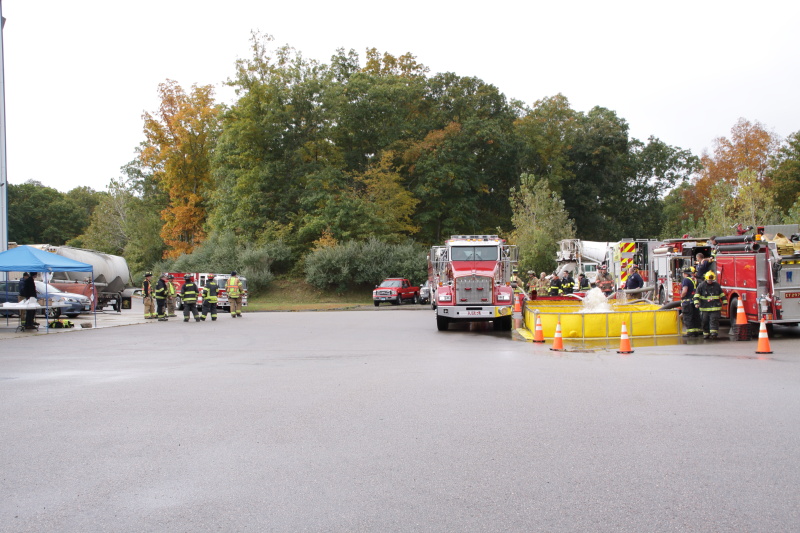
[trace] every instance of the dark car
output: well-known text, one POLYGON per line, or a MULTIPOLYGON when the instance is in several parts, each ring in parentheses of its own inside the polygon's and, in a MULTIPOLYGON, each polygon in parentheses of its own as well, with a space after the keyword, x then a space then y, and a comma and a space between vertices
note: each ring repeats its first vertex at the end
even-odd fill
MULTIPOLYGON (((88 297, 78 294, 64 292, 52 285, 36 280, 37 298, 42 301, 46 295, 53 307, 48 310, 48 316, 52 317, 56 317, 64 314, 69 317, 76 317, 82 312, 89 312, 91 308, 91 302, 88 297)), ((19 294, 19 281, 0 281, 0 305, 6 302, 17 302, 19 294)), ((0 313, 5 314, 17 314, 18 310, 7 311, 0 307, 0 313)), ((45 314, 45 309, 37 311, 37 314, 45 314)))

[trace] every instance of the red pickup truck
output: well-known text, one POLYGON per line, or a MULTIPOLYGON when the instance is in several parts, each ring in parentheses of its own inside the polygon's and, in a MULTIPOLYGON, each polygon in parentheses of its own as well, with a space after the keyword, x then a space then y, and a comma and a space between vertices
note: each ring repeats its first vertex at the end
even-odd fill
POLYGON ((419 303, 419 286, 412 286, 408 280, 403 278, 387 278, 377 285, 373 291, 373 298, 374 306, 379 306, 381 302, 391 302, 392 305, 398 305, 404 302, 408 302, 419 303))

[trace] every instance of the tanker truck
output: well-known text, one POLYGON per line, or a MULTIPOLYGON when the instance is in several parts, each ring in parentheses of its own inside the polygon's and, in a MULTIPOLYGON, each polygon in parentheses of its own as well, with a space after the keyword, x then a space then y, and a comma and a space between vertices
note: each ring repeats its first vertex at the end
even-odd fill
POLYGON ((101 310, 108 306, 119 313, 123 309, 131 309, 131 297, 134 290, 128 265, 124 257, 104 253, 96 251, 65 246, 54 246, 47 244, 33 246, 45 251, 92 265, 94 280, 88 272, 54 272, 49 280, 54 285, 63 291, 87 295, 93 301, 93 310, 101 310))

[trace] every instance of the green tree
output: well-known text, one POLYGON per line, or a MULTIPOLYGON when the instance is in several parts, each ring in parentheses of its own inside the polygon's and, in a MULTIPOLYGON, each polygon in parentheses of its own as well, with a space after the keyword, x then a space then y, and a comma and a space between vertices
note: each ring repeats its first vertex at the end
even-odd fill
POLYGON ((8 184, 7 198, 8 202, 8 235, 9 241, 25 244, 43 244, 62 245, 79 235, 89 223, 89 218, 85 209, 69 196, 55 189, 46 186, 36 181, 30 180, 20 185, 8 184))
POLYGON ((575 238, 575 226, 565 209, 565 204, 556 193, 551 191, 546 180, 537 180, 532 174, 522 174, 519 189, 512 189, 510 195, 513 231, 510 240, 520 247, 520 271, 553 271, 555 264, 558 242, 563 239, 575 238))
POLYGON ((770 161, 771 168, 768 174, 772 184, 772 189, 777 206, 786 213, 800 198, 800 130, 789 136, 782 144, 770 161))
POLYGON ((86 231, 80 238, 83 247, 125 257, 132 272, 139 272, 150 269, 163 257, 166 246, 160 236, 162 224, 160 214, 167 202, 166 193, 160 191, 153 178, 143 172, 137 160, 130 163, 122 168, 122 175, 119 179, 111 180, 107 188, 107 192, 101 199, 92 216, 91 222, 86 231))

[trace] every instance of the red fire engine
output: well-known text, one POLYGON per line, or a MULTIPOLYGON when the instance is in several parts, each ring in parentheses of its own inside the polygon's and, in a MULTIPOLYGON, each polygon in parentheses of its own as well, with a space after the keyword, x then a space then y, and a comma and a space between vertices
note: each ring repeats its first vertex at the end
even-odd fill
POLYGON ((451 321, 492 321, 496 330, 510 330, 512 326, 512 306, 513 290, 511 286, 512 268, 518 261, 518 250, 516 246, 506 244, 504 240, 495 235, 454 235, 443 246, 433 246, 427 259, 431 285, 435 291, 437 327, 440 331, 447 330, 451 321))
MULTIPOLYGON (((202 288, 205 284, 210 273, 185 273, 171 272, 170 274, 174 276, 174 280, 176 287, 176 309, 183 309, 183 304, 180 297, 180 292, 185 282, 184 278, 186 274, 192 276, 198 287, 198 299, 197 303, 198 307, 202 305, 202 288)), ((214 274, 214 278, 218 286, 218 295, 217 307, 226 309, 230 307, 226 291, 226 284, 231 275, 226 274, 214 274)), ((246 278, 242 276, 238 276, 242 283, 243 291, 242 302, 242 306, 246 306, 248 295, 246 278)))
POLYGON ((800 239, 800 231, 797 224, 778 226, 760 226, 755 235, 741 235, 717 238, 716 273, 729 302, 728 309, 723 309, 723 316, 735 318, 739 299, 742 303, 748 320, 754 328, 762 318, 769 324, 788 324, 795 325, 800 323, 800 253, 792 246, 780 246, 773 241, 778 232, 795 243, 800 239))

